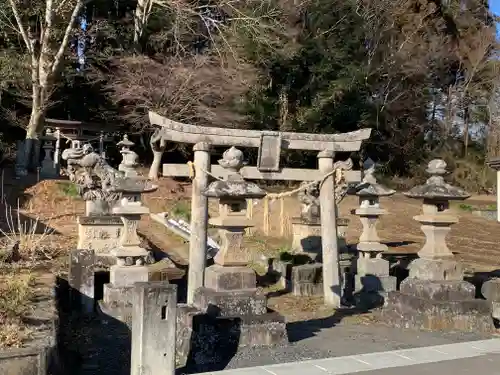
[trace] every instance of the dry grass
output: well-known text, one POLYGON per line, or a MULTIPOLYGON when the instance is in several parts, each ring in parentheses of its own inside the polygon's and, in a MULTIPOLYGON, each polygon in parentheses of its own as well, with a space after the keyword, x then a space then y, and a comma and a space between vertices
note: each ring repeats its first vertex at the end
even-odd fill
POLYGON ((30 306, 33 293, 33 279, 31 275, 22 275, 15 273, 2 277, 0 288, 0 348, 21 347, 26 340, 30 338, 30 331, 23 323, 23 318, 30 310, 30 306))
POLYGON ((58 246, 54 246, 48 241, 51 235, 54 234, 54 229, 50 227, 50 222, 46 223, 42 223, 39 216, 33 218, 22 214, 18 200, 17 208, 13 209, 9 204, 5 203, 4 229, 0 228, 0 232, 4 236, 3 240, 8 245, 19 244, 18 249, 20 257, 24 260, 32 260, 30 261, 52 259, 59 255, 58 246))

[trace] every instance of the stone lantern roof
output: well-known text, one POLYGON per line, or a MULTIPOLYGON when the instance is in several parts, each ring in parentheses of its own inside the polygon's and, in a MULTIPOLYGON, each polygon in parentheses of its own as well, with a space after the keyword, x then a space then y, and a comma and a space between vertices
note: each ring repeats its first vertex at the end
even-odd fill
POLYGON ((244 200, 245 199, 260 199, 266 196, 266 192, 260 188, 257 184, 251 182, 245 181, 239 172, 241 168, 245 165, 242 151, 234 147, 230 148, 223 153, 223 158, 218 161, 219 165, 231 172, 227 179, 223 181, 219 180, 212 182, 202 194, 211 198, 228 198, 244 200))
POLYGON ((443 176, 447 173, 445 160, 440 159, 435 159, 429 162, 426 172, 432 176, 423 184, 415 187, 404 193, 407 197, 416 199, 439 200, 463 200, 469 198, 471 195, 464 190, 446 183, 443 176))
POLYGON ((378 197, 389 196, 394 195, 396 191, 388 188, 378 183, 374 175, 376 166, 375 162, 369 158, 363 163, 363 167, 365 171, 365 174, 362 181, 358 185, 354 187, 354 194, 361 197, 378 197))

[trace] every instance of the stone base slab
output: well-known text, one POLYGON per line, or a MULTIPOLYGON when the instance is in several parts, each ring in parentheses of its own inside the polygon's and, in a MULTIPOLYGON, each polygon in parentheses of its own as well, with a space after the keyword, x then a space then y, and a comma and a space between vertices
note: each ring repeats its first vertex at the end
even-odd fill
POLYGON ((475 297, 475 286, 469 282, 463 281, 442 281, 422 280, 411 278, 407 278, 401 282, 400 288, 400 292, 406 294, 413 295, 417 297, 437 301, 473 300, 475 297))
POLYGON ((262 315, 267 313, 267 296, 254 290, 232 291, 217 291, 204 287, 196 289, 193 303, 195 307, 211 316, 240 316, 262 315))
POLYGON ((355 292, 365 292, 369 293, 376 292, 389 292, 397 290, 397 278, 393 276, 387 276, 365 275, 355 275, 355 292))
POLYGON ((193 307, 179 304, 177 316, 177 363, 182 366, 187 365, 191 369, 199 368, 200 372, 206 365, 219 363, 223 362, 225 358, 230 357, 241 347, 254 346, 270 346, 288 344, 288 339, 285 321, 281 315, 273 312, 258 316, 213 317, 193 307), (196 355, 189 355, 196 352, 196 355))
POLYGON ((399 292, 388 292, 386 305, 382 311, 382 316, 387 322, 396 327, 401 328, 407 328, 424 330, 455 331, 490 333, 494 331, 494 327, 493 320, 491 316, 491 306, 487 301, 478 299, 449 301, 437 301, 419 297, 399 292))
POLYGON ((129 287, 133 286, 137 282, 147 282, 149 278, 149 269, 145 266, 124 266, 114 265, 110 267, 110 282, 113 286, 118 287, 129 287))
POLYGON ((256 288, 256 276, 255 271, 247 267, 224 267, 216 264, 206 268, 205 273, 205 287, 217 291, 221 291, 244 290, 248 289, 253 290, 256 288))
POLYGON ((439 281, 444 280, 450 280, 459 281, 463 280, 463 267, 461 263, 453 259, 435 259, 417 258, 409 266, 409 277, 424 280, 435 280, 439 281))

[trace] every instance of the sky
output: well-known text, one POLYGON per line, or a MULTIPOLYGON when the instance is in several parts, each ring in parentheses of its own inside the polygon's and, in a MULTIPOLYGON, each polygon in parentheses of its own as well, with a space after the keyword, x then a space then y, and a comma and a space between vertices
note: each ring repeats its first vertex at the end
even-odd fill
MULTIPOLYGON (((500 15, 500 0, 489 0, 490 8, 495 15, 500 15)), ((500 36, 500 24, 497 23, 497 36, 500 36)))

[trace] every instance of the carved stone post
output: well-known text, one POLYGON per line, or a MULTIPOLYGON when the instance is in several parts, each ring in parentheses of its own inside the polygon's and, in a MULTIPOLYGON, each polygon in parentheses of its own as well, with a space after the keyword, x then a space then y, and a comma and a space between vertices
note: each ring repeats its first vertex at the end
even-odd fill
MULTIPOLYGON (((337 308, 341 306, 341 296, 342 284, 340 277, 337 230, 335 197, 333 193, 335 183, 333 175, 329 175, 324 181, 320 187, 320 200, 322 249, 323 265, 323 281, 324 303, 337 308)), ((319 171, 326 174, 332 171, 334 166, 334 151, 323 151, 318 154, 319 171)))
POLYGON ((189 263, 187 303, 192 305, 195 291, 204 285, 204 280, 207 250, 208 198, 201 193, 208 187, 208 181, 209 177, 205 172, 210 170, 210 144, 201 142, 194 145, 194 156, 195 176, 192 185, 191 216, 191 233, 189 247, 189 263))

